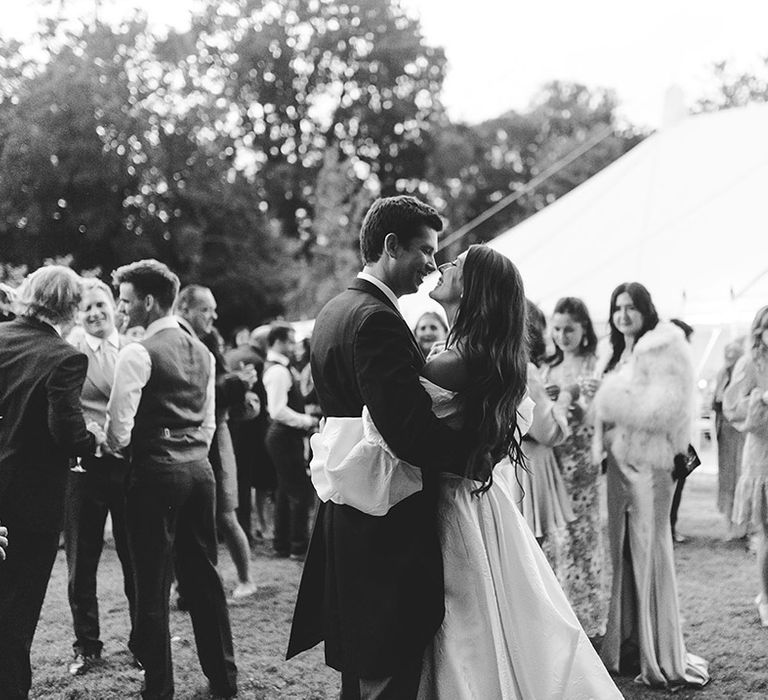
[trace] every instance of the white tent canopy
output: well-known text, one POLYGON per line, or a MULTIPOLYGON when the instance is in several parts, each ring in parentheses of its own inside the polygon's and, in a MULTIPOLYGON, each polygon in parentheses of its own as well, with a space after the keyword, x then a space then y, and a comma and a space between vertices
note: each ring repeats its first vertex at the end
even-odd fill
POLYGON ((748 323, 760 306, 768 303, 768 105, 758 105, 690 117, 646 139, 633 150, 542 211, 494 239, 490 245, 514 261, 523 274, 528 295, 549 312, 560 296, 571 295, 583 298, 596 318, 607 318, 610 291, 621 281, 640 281, 648 287, 662 315, 682 317, 692 323, 748 323))
MULTIPOLYGON (((596 319, 606 320, 610 293, 622 281, 640 281, 648 287, 662 316, 683 318, 692 324, 748 324, 758 308, 768 302, 768 104, 752 106, 690 117, 650 137, 602 171, 537 214, 495 238, 490 245, 514 261, 524 277, 527 294, 549 314, 558 298, 568 295, 582 297, 596 319)), ((403 303, 408 316, 427 305, 425 290, 403 303)), ((425 289, 435 283, 428 279, 425 289)))

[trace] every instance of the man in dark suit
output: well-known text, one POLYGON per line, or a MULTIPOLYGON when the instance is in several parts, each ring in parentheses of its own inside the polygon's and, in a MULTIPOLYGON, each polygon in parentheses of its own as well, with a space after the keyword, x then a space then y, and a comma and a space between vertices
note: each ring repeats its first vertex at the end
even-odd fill
POLYGON ((288 658, 324 640, 326 664, 342 672, 342 699, 371 698, 407 700, 416 697, 424 649, 440 625, 444 614, 442 563, 436 524, 437 477, 441 470, 459 471, 468 453, 466 437, 448 428, 432 414, 430 398, 418 380, 425 358, 398 310, 397 297, 416 291, 425 276, 437 269, 434 258, 442 222, 435 210, 409 196, 376 200, 365 217, 360 236, 365 267, 348 289, 329 302, 319 314, 314 328, 311 363, 316 389, 324 415, 334 417, 360 417, 365 404, 377 428, 398 457, 422 469, 423 490, 396 504, 384 517, 369 516, 349 506, 327 502, 320 505, 300 587, 288 651, 288 658))
POLYGON ((0 699, 11 700, 26 698, 31 684, 30 649, 57 550, 66 481, 72 456, 88 456, 95 451, 95 438, 86 427, 80 403, 80 393, 86 374, 88 359, 60 337, 63 329, 73 322, 81 294, 81 280, 71 269, 59 266, 48 266, 33 272, 20 287, 18 301, 20 315, 14 320, 0 325, 0 517, 11 533, 7 559, 0 568, 0 699))
POLYGON ((119 289, 118 311, 125 317, 127 327, 143 326, 146 330, 142 341, 126 345, 118 355, 113 386, 107 409, 106 444, 112 452, 130 446, 131 462, 126 499, 127 533, 134 571, 136 601, 133 648, 145 671, 144 700, 170 700, 174 692, 169 626, 169 595, 173 572, 173 554, 176 549, 176 570, 184 591, 193 625, 198 656, 214 697, 233 697, 237 694, 236 671, 230 623, 222 583, 216 570, 215 479, 207 456, 215 429, 215 365, 213 356, 197 338, 181 329, 171 312, 180 286, 177 276, 157 260, 143 260, 121 267, 112 274, 119 289))
POLYGON ((189 285, 180 290, 175 307, 176 316, 182 329, 195 336, 206 346, 214 357, 216 365, 216 429, 208 456, 216 479, 216 520, 219 532, 223 538, 237 571, 238 583, 231 595, 234 600, 241 600, 255 594, 258 588, 251 577, 250 549, 247 537, 236 516, 238 500, 237 468, 232 440, 228 426, 229 411, 245 405, 246 393, 256 378, 255 370, 228 371, 221 352, 218 347, 218 335, 215 331, 214 322, 217 318, 216 301, 210 289, 199 285, 189 285))

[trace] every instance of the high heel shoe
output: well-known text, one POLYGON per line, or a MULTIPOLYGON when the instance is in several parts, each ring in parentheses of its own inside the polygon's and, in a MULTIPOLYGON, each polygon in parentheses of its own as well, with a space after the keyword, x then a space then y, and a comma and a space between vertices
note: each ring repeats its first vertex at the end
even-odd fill
POLYGON ((755 604, 756 604, 761 626, 768 629, 768 602, 762 602, 762 596, 758 595, 755 599, 755 604))

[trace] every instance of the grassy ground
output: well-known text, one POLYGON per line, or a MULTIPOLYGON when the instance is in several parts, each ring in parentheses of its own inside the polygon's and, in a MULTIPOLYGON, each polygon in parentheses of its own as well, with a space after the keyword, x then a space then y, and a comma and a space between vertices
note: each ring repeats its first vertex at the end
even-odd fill
MULTIPOLYGON (((616 679, 621 691, 630 699, 650 698, 755 700, 768 698, 768 669, 766 659, 768 632, 759 627, 752 599, 755 593, 755 562, 740 543, 723 542, 724 528, 715 508, 716 475, 706 462, 689 480, 682 502, 679 529, 691 539, 677 548, 678 584, 688 650, 708 658, 713 681, 705 690, 670 693, 650 690, 634 684, 631 678, 616 679)), ((338 675, 324 666, 320 647, 290 662, 282 661, 301 567, 293 561, 270 559, 264 549, 255 551, 254 567, 261 590, 256 598, 230 608, 240 677, 240 697, 250 700, 321 699, 338 697, 338 675)), ((122 595, 118 561, 112 548, 105 549, 99 581, 104 659, 100 667, 83 677, 71 678, 65 670, 71 655, 71 620, 66 599, 66 566, 62 552, 57 559, 32 651, 34 677, 31 698, 55 700, 115 700, 136 696, 140 688, 140 674, 129 667, 125 641, 128 608, 122 595)), ((201 700, 206 697, 206 683, 197 663, 191 627, 187 615, 174 611, 171 618, 177 699, 201 700)), ((226 553, 222 552, 222 569, 226 586, 234 586, 235 572, 226 553)))

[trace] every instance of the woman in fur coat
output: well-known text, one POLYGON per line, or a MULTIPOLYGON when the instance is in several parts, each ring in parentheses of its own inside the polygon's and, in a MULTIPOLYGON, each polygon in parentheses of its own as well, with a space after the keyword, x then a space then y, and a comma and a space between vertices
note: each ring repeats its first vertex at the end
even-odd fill
POLYGON ((602 459, 603 445, 607 450, 607 484, 609 529, 613 579, 607 631, 601 647, 601 657, 610 671, 638 673, 636 681, 655 687, 687 685, 704 686, 709 680, 707 661, 686 652, 681 628, 669 516, 675 485, 672 474, 675 454, 685 453, 690 439, 693 408, 694 375, 688 347, 680 330, 672 324, 660 323, 648 290, 640 283, 625 283, 616 288, 611 297, 609 322, 612 353, 603 382, 595 397, 596 425, 596 459, 602 459))

